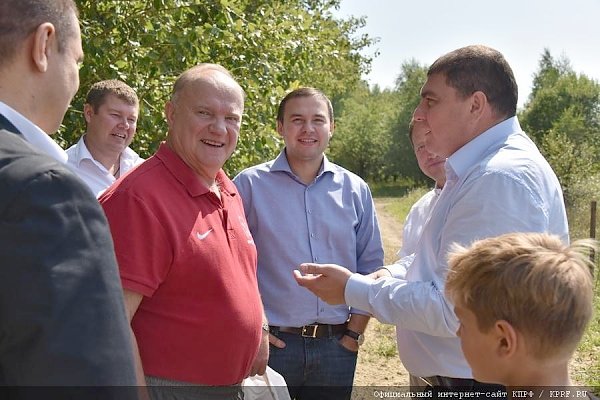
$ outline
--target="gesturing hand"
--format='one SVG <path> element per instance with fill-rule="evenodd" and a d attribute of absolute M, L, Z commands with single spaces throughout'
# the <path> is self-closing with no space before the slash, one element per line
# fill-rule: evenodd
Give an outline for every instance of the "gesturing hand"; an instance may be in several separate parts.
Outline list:
<path fill-rule="evenodd" d="M 299 285 L 306 288 L 329 304 L 335 305 L 345 303 L 344 293 L 346 284 L 352 273 L 347 269 L 341 266 L 333 264 L 322 264 L 304 263 L 299 266 L 299 271 L 294 269 L 294 277 Z"/>

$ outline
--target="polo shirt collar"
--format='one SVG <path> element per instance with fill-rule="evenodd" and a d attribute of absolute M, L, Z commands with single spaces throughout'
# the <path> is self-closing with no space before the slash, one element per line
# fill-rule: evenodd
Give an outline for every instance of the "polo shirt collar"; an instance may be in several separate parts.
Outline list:
<path fill-rule="evenodd" d="M 162 142 L 155 156 L 162 161 L 165 166 L 174 177 L 186 189 L 190 196 L 195 197 L 211 193 L 209 189 L 202 183 L 195 172 L 164 142 Z M 223 192 L 233 197 L 237 192 L 233 183 L 228 178 L 222 169 L 217 172 L 216 180 Z"/>

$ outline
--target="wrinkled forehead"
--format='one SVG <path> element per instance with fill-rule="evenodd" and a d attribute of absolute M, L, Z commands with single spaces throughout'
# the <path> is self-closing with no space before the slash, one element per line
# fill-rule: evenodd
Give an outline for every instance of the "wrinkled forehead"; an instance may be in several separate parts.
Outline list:
<path fill-rule="evenodd" d="M 244 98 L 242 89 L 232 78 L 215 70 L 214 74 L 200 76 L 187 82 L 185 86 L 180 90 L 180 95 L 174 97 L 174 100 L 179 103 L 183 103 L 190 107 L 201 105 L 208 106 L 210 105 L 215 106 L 227 107 L 230 111 L 243 112 L 244 106 Z"/>

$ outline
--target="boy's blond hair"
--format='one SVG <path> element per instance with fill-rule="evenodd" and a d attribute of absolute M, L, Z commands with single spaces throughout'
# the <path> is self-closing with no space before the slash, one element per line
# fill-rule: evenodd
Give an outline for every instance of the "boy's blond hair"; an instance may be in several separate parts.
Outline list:
<path fill-rule="evenodd" d="M 499 320 L 505 320 L 526 337 L 531 355 L 538 359 L 569 356 L 573 353 L 592 315 L 593 287 L 592 271 L 593 265 L 585 254 L 596 248 L 596 242 L 589 239 L 577 241 L 569 246 L 562 243 L 558 236 L 536 233 L 512 233 L 475 242 L 469 249 L 455 244 L 449 256 L 449 271 L 445 287 L 446 293 L 451 300 L 475 313 L 479 330 L 486 333 Z"/>

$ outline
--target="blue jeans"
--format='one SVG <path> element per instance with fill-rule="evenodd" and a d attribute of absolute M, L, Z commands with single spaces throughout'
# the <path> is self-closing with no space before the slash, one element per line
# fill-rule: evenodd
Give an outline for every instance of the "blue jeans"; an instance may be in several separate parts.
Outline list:
<path fill-rule="evenodd" d="M 350 399 L 358 354 L 345 348 L 338 342 L 342 335 L 320 338 L 306 338 L 296 334 L 278 332 L 276 335 L 287 344 L 283 350 L 270 345 L 270 351 L 269 366 L 279 373 L 285 378 L 292 400 L 313 399 Z"/>

